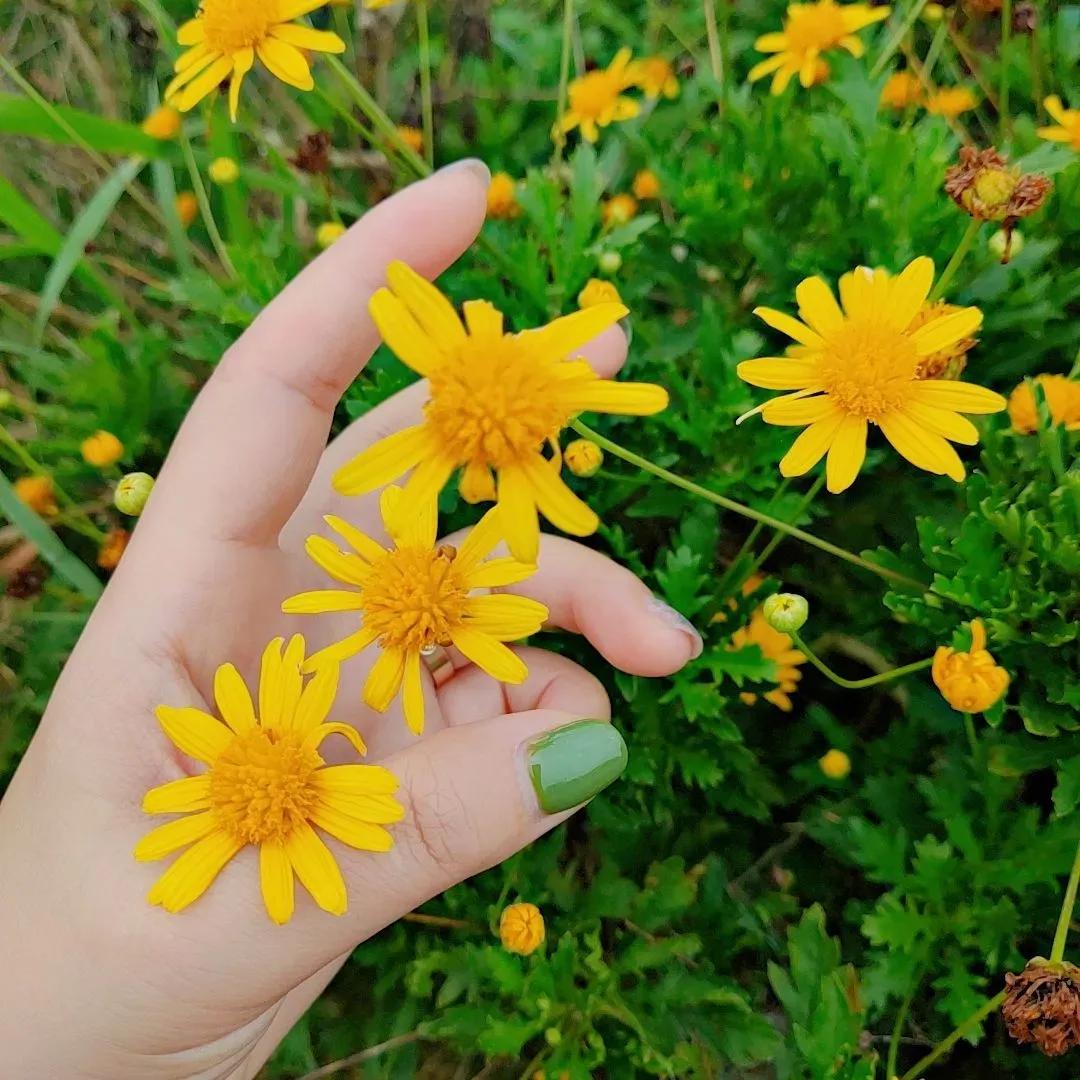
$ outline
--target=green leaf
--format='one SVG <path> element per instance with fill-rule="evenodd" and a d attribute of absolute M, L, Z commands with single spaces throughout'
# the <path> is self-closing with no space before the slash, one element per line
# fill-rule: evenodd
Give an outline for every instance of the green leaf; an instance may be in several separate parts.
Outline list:
<path fill-rule="evenodd" d="M 101 583 L 89 568 L 68 550 L 48 525 L 18 498 L 12 485 L 6 476 L 0 471 L 0 509 L 35 547 L 56 573 L 92 601 L 101 595 L 102 589 Z"/>
<path fill-rule="evenodd" d="M 22 95 L 0 93 L 0 134 L 29 136 L 67 145 L 82 146 L 107 154 L 137 155 L 150 158 L 169 156 L 172 145 L 149 136 L 136 125 L 106 119 L 94 114 L 62 105 L 53 105 L 54 117 L 29 98 Z"/>
<path fill-rule="evenodd" d="M 144 159 L 137 157 L 122 163 L 104 182 L 73 222 L 45 278 L 33 327 L 33 340 L 40 345 L 48 321 L 66 284 L 84 256 L 85 248 L 98 234 L 123 193 L 145 164 Z"/>
<path fill-rule="evenodd" d="M 1061 762 L 1057 770 L 1057 783 L 1053 792 L 1053 803 L 1056 814 L 1063 816 L 1072 812 L 1080 802 L 1080 754 Z"/>

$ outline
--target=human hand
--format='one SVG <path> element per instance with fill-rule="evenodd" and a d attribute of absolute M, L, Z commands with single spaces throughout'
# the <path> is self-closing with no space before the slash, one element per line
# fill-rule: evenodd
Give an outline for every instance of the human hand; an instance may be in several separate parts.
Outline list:
<path fill-rule="evenodd" d="M 488 171 L 478 162 L 461 162 L 379 205 L 300 275 L 262 314 L 223 360 L 186 419 L 129 549 L 56 685 L 48 710 L 0 808 L 0 1042 L 10 1074 L 51 1080 L 251 1077 L 357 944 L 446 888 L 500 861 L 564 820 L 567 789 L 584 801 L 616 773 L 625 752 L 620 740 L 572 727 L 552 741 L 568 787 L 559 801 L 532 786 L 526 766 L 537 738 L 581 718 L 608 720 L 610 706 L 600 682 L 569 659 L 537 648 L 520 648 L 530 675 L 520 686 L 502 686 L 462 660 L 438 690 L 429 685 L 425 735 L 414 737 L 396 710 L 377 715 L 359 705 L 365 658 L 345 666 L 333 716 L 356 725 L 369 747 L 368 761 L 384 765 L 398 777 L 405 814 L 389 853 L 358 852 L 330 840 L 348 888 L 349 912 L 334 919 L 301 893 L 291 922 L 275 926 L 263 911 L 255 850 L 241 850 L 192 909 L 175 916 L 145 902 L 160 867 L 135 862 L 131 850 L 153 823 L 139 808 L 146 790 L 190 772 L 152 717 L 157 705 L 212 707 L 214 672 L 230 660 L 254 688 L 260 654 L 271 637 L 303 631 L 317 648 L 342 636 L 349 614 L 304 621 L 280 613 L 284 596 L 325 585 L 325 576 L 303 553 L 304 540 L 332 512 L 379 536 L 377 497 L 344 499 L 331 490 L 330 474 L 364 447 L 416 420 L 425 395 L 421 384 L 400 393 L 325 445 L 335 405 L 378 342 L 366 305 L 395 258 L 431 277 L 442 271 L 471 244 L 483 220 Z M 629 572 L 577 542 L 545 536 L 536 575 L 509 590 L 545 603 L 553 626 L 583 634 L 608 661 L 626 671 L 652 677 L 675 672 L 701 649 L 697 634 Z M 622 333 L 612 329 L 584 350 L 599 373 L 615 374 L 626 355 Z"/>

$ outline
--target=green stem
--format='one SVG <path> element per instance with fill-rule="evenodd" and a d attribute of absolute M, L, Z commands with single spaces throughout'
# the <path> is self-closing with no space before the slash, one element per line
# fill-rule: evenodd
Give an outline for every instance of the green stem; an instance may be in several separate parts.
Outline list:
<path fill-rule="evenodd" d="M 1001 1005 L 1005 999 L 1006 991 L 1002 990 L 968 1017 L 902 1076 L 899 1080 L 918 1080 L 926 1070 L 953 1047 L 968 1031 Z"/>
<path fill-rule="evenodd" d="M 965 731 L 973 761 L 978 767 L 980 756 L 979 744 L 973 717 L 971 713 L 964 713 L 964 719 Z"/>
<path fill-rule="evenodd" d="M 762 523 L 756 522 L 736 554 L 729 564 L 721 578 L 717 591 L 721 597 L 725 596 L 730 583 L 739 588 L 750 577 L 749 573 L 741 574 L 740 569 L 743 561 L 752 551 L 759 536 L 765 527 Z M 770 509 L 786 491 L 790 481 L 786 477 L 774 493 L 769 503 Z M 732 581 L 737 576 L 738 582 Z"/>
<path fill-rule="evenodd" d="M 1012 26 L 1012 0 L 1002 0 L 1001 17 L 1001 37 L 999 51 L 1000 76 L 999 113 L 1001 128 L 1001 138 L 1003 143 L 1008 142 L 1010 125 L 1009 108 L 1009 79 L 1008 60 L 1006 55 L 1009 45 Z"/>
<path fill-rule="evenodd" d="M 750 576 L 764 564 L 784 538 L 784 534 L 779 531 L 775 531 L 772 537 L 755 560 L 751 563 L 746 576 Z M 797 508 L 793 516 L 793 520 L 798 520 L 825 484 L 825 475 L 821 474 L 815 481 Z"/>
<path fill-rule="evenodd" d="M 431 51 L 427 0 L 415 0 L 419 48 L 419 60 L 422 106 L 422 121 L 425 159 L 429 167 L 433 167 L 434 157 L 434 131 L 431 74 Z"/>
<path fill-rule="evenodd" d="M 915 0 L 906 16 L 887 41 L 878 59 L 870 72 L 870 78 L 875 79 L 881 74 L 922 12 L 928 0 Z"/>
<path fill-rule="evenodd" d="M 1049 959 L 1051 963 L 1059 963 L 1063 960 L 1067 938 L 1080 884 L 1080 844 L 1078 846 L 1074 862 L 1066 889 Z"/>
<path fill-rule="evenodd" d="M 891 1035 L 885 1070 L 885 1076 L 888 1080 L 892 1080 L 896 1075 L 897 1064 L 903 1031 L 913 999 L 921 978 L 921 970 L 917 970 L 913 975 L 911 983 L 898 1011 Z"/>
<path fill-rule="evenodd" d="M 195 196 L 199 206 L 204 225 L 218 258 L 229 277 L 234 279 L 238 276 L 229 256 L 212 211 L 208 195 L 192 150 L 190 140 L 185 131 L 181 128 L 180 141 L 183 155 Z"/>
<path fill-rule="evenodd" d="M 565 114 L 567 105 L 574 16 L 574 0 L 564 0 L 559 82 L 557 98 L 557 112 L 555 124 L 553 163 L 558 164 L 561 160 L 566 141 L 566 137 L 559 127 Z"/>
<path fill-rule="evenodd" d="M 427 162 L 407 145 L 393 122 L 370 94 L 359 82 L 355 76 L 341 61 L 337 56 L 329 55 L 324 60 L 330 68 L 338 77 L 349 93 L 353 100 L 372 126 L 400 155 L 410 167 L 418 178 L 430 175 L 431 169 Z"/>
<path fill-rule="evenodd" d="M 894 680 L 931 667 L 934 658 L 927 658 L 861 679 L 851 680 L 842 677 L 826 665 L 810 648 L 797 631 L 789 631 L 790 637 L 797 648 L 804 653 L 811 664 L 831 681 L 845 689 L 863 689 Z"/>
<path fill-rule="evenodd" d="M 703 0 L 703 11 L 706 30 L 710 63 L 710 67 L 714 80 L 722 87 L 724 76 L 723 63 L 716 14 L 715 0 Z"/>
<path fill-rule="evenodd" d="M 926 585 L 905 575 L 882 566 L 776 518 L 709 490 L 654 463 L 592 430 L 580 420 L 574 420 L 571 425 L 574 430 L 613 455 L 673 485 L 723 508 L 800 540 L 827 553 L 891 581 L 925 591 Z"/>
<path fill-rule="evenodd" d="M 981 225 L 980 220 L 972 219 L 930 295 L 930 300 L 938 300 L 942 298 L 971 247 L 977 235 Z"/>

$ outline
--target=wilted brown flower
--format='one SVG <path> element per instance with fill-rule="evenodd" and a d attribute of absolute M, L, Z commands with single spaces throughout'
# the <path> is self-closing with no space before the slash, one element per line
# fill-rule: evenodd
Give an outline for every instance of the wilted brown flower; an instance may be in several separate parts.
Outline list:
<path fill-rule="evenodd" d="M 1034 213 L 1043 203 L 1052 187 L 1051 180 L 1039 174 L 1025 174 L 1016 166 L 1010 166 L 1006 158 L 992 147 L 980 151 L 972 147 L 961 147 L 958 162 L 946 171 L 944 189 L 954 202 L 973 217 L 985 221 L 1013 222 Z"/>
<path fill-rule="evenodd" d="M 15 571 L 8 580 L 5 589 L 5 594 L 10 597 L 23 600 L 30 599 L 41 594 L 44 584 L 49 572 L 47 566 L 39 560 L 34 560 L 30 564 Z"/>
<path fill-rule="evenodd" d="M 1080 1044 L 1080 968 L 1068 962 L 1052 962 L 1036 956 L 1018 976 L 1008 972 L 1005 977 L 1007 992 L 1002 1008 L 1002 1015 L 1010 1035 L 1020 1044 L 1035 1043 L 1046 1056 L 1059 1056 Z"/>
<path fill-rule="evenodd" d="M 1017 4 L 1013 11 L 1012 20 L 1012 29 L 1018 33 L 1031 33 L 1036 30 L 1038 23 L 1038 9 L 1034 3 L 1025 2 Z"/>
<path fill-rule="evenodd" d="M 324 131 L 317 131 L 305 136 L 301 141 L 294 156 L 289 159 L 291 164 L 299 170 L 312 175 L 320 175 L 329 172 L 329 151 L 331 143 L 330 135 Z"/>

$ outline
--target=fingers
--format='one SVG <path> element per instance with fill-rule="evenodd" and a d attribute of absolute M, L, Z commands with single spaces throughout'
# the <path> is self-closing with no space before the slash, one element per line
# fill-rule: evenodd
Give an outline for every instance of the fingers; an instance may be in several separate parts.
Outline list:
<path fill-rule="evenodd" d="M 389 435 L 419 422 L 427 393 L 427 381 L 420 380 L 376 407 L 348 427 L 326 448 L 307 494 L 282 534 L 282 545 L 287 548 L 300 546 L 324 513 L 335 513 L 354 521 L 359 520 L 359 507 L 373 507 L 376 501 L 339 496 L 332 489 L 331 478 L 338 468 L 363 450 Z M 609 378 L 618 373 L 626 360 L 628 347 L 626 336 L 620 327 L 614 325 L 581 350 L 582 354 L 599 374 Z"/>
<path fill-rule="evenodd" d="M 400 258 L 432 278 L 457 258 L 475 238 L 484 218 L 488 172 L 481 162 L 465 160 L 411 186 L 374 208 L 306 269 L 261 314 L 225 358 L 200 395 L 183 426 L 156 489 L 146 517 L 172 522 L 183 519 L 188 532 L 257 544 L 273 542 L 306 489 L 324 448 L 334 408 L 342 393 L 368 359 L 379 338 L 367 311 L 368 298 L 384 283 L 386 264 Z"/>

